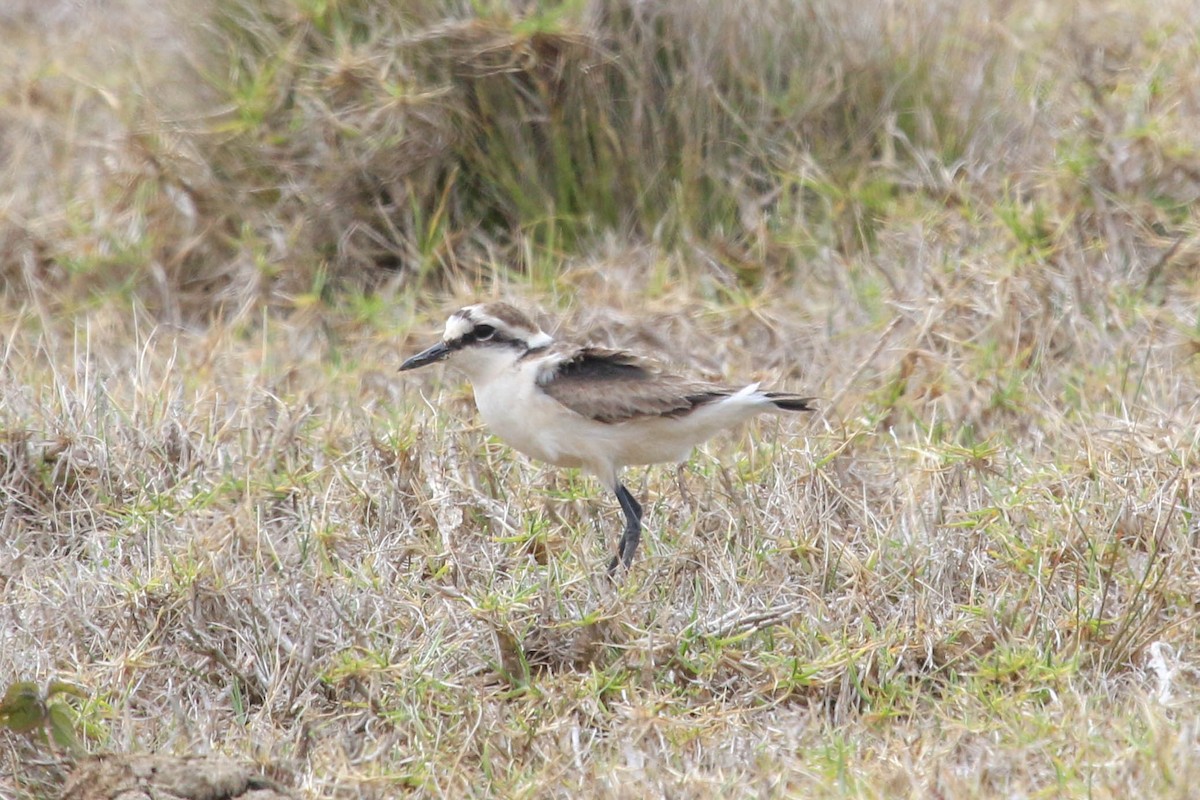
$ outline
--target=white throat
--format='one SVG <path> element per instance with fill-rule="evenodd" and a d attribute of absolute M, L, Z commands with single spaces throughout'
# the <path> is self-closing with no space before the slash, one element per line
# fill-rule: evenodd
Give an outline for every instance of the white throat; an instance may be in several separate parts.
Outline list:
<path fill-rule="evenodd" d="M 473 346 L 464 348 L 453 354 L 448 363 L 464 373 L 474 386 L 478 387 L 490 383 L 499 376 L 512 371 L 523 352 L 511 347 Z"/>

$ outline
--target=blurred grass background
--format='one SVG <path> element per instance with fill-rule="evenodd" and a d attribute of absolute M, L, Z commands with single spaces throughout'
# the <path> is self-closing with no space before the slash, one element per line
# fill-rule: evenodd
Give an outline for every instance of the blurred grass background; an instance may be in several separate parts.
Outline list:
<path fill-rule="evenodd" d="M 959 3 L 778 2 L 669 4 L 625 2 L 405 2 L 217 0 L 178 11 L 119 2 L 108 9 L 84 5 L 85 25 L 54 4 L 10 11 L 5 77 L 2 248 L 5 293 L 69 301 L 124 290 L 170 319 L 199 317 L 346 287 L 435 288 L 500 269 L 554 276 L 553 264 L 592 253 L 606 237 L 646 244 L 753 289 L 767 280 L 809 280 L 814 259 L 878 254 L 880 234 L 905 225 L 1011 248 L 1015 258 L 1052 265 L 1089 257 L 1100 278 L 1162 279 L 1162 252 L 1189 233 L 1199 177 L 1187 119 L 1196 105 L 1190 4 L 1138 7 L 1090 3 L 1060 8 L 1037 2 Z M 1168 258 L 1173 269 L 1192 260 L 1191 247 Z"/>

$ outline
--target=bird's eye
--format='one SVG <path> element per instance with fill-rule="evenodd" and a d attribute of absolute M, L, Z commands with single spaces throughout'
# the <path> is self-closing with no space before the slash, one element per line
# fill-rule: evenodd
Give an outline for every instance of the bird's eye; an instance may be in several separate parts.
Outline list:
<path fill-rule="evenodd" d="M 476 326 L 473 331 L 474 337 L 477 341 L 486 341 L 492 338 L 495 333 L 495 327 L 486 324 Z"/>

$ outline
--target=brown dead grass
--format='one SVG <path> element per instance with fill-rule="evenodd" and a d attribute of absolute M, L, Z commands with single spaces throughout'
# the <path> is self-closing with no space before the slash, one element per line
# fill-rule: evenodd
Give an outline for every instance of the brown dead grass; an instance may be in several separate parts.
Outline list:
<path fill-rule="evenodd" d="M 1068 12 L 1034 3 L 997 4 L 980 20 L 902 5 L 878 16 L 816 4 L 813 63 L 830 67 L 810 102 L 706 116 L 726 126 L 790 109 L 812 148 L 706 159 L 680 186 L 702 187 L 728 166 L 737 212 L 699 210 L 683 191 L 661 209 L 660 229 L 618 226 L 552 242 L 497 196 L 507 173 L 476 177 L 456 209 L 474 220 L 426 253 L 437 274 L 364 278 L 377 292 L 322 286 L 313 254 L 335 273 L 382 242 L 410 258 L 415 241 L 394 208 L 362 213 L 361 196 L 311 149 L 335 122 L 358 132 L 383 119 L 375 102 L 348 103 L 279 146 L 224 152 L 176 121 L 230 118 L 176 79 L 198 66 L 189 34 L 163 60 L 138 45 L 131 1 L 88 38 L 38 5 L 12 16 L 24 47 L 5 80 L 0 143 L 14 166 L 0 181 L 0 269 L 6 288 L 0 320 L 0 682 L 67 680 L 85 691 L 68 702 L 87 750 L 220 755 L 257 763 L 304 796 L 1187 797 L 1196 783 L 1197 636 L 1200 287 L 1196 279 L 1197 106 L 1192 8 L 1182 3 L 1130 12 L 1097 1 Z M 444 311 L 479 296 L 512 299 L 568 334 L 650 351 L 695 372 L 822 395 L 823 411 L 807 420 L 766 420 L 704 448 L 678 477 L 668 466 L 630 474 L 650 526 L 642 556 L 618 587 L 602 577 L 620 517 L 604 491 L 579 476 L 530 464 L 485 435 L 461 380 L 449 373 L 398 377 L 398 361 L 435 335 Z M 0 794 L 33 798 L 58 793 L 75 756 L 38 738 L 0 728 Z M 522 43 L 521 14 L 499 4 L 484 22 L 439 21 L 433 4 L 413 6 L 430 42 L 474 43 L 475 67 Z M 308 84 L 327 63 L 311 53 L 292 62 L 307 101 L 381 89 L 371 58 Z M 764 3 L 716 44 L 727 88 L 764 69 L 737 71 L 779 4 Z M 881 70 L 897 52 L 927 69 L 908 100 L 863 98 L 897 83 Z M 536 60 L 478 71 L 538 107 Z M 297 179 L 267 203 L 244 171 L 222 185 L 213 166 L 262 162 L 262 175 Z M 547 42 L 587 41 L 588 16 L 570 16 Z M 271 139 L 297 118 L 270 115 L 237 135 Z M 837 102 L 849 103 L 862 139 L 838 140 Z M 384 150 L 329 139 L 388 175 Z M 695 25 L 693 44 L 718 21 L 679 15 L 647 26 Z M 347 203 L 308 239 L 303 214 Z M 516 229 L 479 224 L 482 202 Z M 519 167 L 524 144 L 513 127 L 505 151 Z M 141 25 L 177 31 L 166 10 Z M 704 60 L 673 53 L 697 80 Z M 356 223 L 337 249 L 318 241 Z"/>

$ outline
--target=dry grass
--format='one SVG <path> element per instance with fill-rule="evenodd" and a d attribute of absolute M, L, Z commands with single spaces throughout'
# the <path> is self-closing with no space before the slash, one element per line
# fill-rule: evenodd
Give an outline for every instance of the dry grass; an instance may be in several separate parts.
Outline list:
<path fill-rule="evenodd" d="M 414 3 L 393 14 L 375 3 L 223 2 L 187 14 L 133 0 L 91 9 L 92 37 L 41 4 L 2 13 L 14 32 L 0 85 L 0 303 L 0 683 L 66 681 L 76 690 L 44 699 L 70 711 L 83 750 L 224 755 L 255 763 L 303 796 L 1187 797 L 1200 779 L 1200 516 L 1200 288 L 1195 201 L 1200 192 L 1200 103 L 1192 5 L 991 3 L 986 14 L 957 12 L 957 4 L 752 3 L 749 12 L 661 10 L 617 1 L 562 5 Z M 703 449 L 678 477 L 669 467 L 632 472 L 650 527 L 638 562 L 618 587 L 603 578 L 621 518 L 614 502 L 588 479 L 527 463 L 481 431 L 468 392 L 452 373 L 399 377 L 397 363 L 433 335 L 445 310 L 479 296 L 509 298 L 585 337 L 655 351 L 696 372 L 823 395 L 823 411 L 809 420 L 769 420 Z M 10 723 L 0 727 L 0 795 L 34 798 L 58 793 L 77 754 Z"/>

